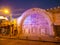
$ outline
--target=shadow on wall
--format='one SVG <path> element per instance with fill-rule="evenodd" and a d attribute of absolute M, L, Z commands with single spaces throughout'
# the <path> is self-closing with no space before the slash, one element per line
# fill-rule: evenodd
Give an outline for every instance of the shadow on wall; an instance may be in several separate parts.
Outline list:
<path fill-rule="evenodd" d="M 54 29 L 55 33 L 56 36 L 60 37 L 60 25 L 54 25 Z"/>

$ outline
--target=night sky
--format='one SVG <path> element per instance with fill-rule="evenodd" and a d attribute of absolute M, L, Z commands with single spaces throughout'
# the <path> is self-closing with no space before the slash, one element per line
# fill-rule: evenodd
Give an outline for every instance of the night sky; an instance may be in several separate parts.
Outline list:
<path fill-rule="evenodd" d="M 60 6 L 60 0 L 0 0 L 0 7 L 6 6 L 11 8 L 11 9 L 13 13 L 15 9 L 20 9 L 20 13 L 21 13 L 30 8 L 34 8 L 34 7 L 38 8 L 47 9 L 55 7 Z M 20 15 L 15 16 L 17 15 L 13 16 L 14 17 L 18 17 Z"/>

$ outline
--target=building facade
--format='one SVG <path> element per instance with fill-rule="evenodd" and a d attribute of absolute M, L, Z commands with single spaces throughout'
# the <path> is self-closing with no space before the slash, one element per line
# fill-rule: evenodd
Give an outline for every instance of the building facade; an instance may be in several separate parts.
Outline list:
<path fill-rule="evenodd" d="M 46 10 L 46 11 L 51 13 L 54 21 L 54 25 L 55 35 L 60 37 L 60 6 L 52 8 Z"/>
<path fill-rule="evenodd" d="M 26 36 L 30 38 L 31 37 L 37 37 L 35 38 L 39 37 L 43 38 L 41 37 L 46 37 L 55 36 L 54 27 L 53 28 L 54 21 L 51 13 L 50 13 L 45 10 L 38 8 L 31 8 L 33 9 L 29 9 L 22 14 L 23 15 L 19 17 L 18 20 L 19 24 L 18 24 L 20 27 L 20 29 L 18 29 L 18 33 L 20 34 L 22 31 L 22 36 Z M 19 35 L 19 36 L 20 36 L 21 35 Z"/>

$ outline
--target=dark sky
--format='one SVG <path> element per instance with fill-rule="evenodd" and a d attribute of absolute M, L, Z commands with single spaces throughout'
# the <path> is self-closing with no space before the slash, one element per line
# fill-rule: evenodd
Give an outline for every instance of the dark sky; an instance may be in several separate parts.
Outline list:
<path fill-rule="evenodd" d="M 5 6 L 7 6 L 14 10 L 15 9 L 19 9 L 19 8 L 23 10 L 23 9 L 27 9 L 35 7 L 46 9 L 55 7 L 60 6 L 60 0 L 0 0 L 0 7 Z"/>

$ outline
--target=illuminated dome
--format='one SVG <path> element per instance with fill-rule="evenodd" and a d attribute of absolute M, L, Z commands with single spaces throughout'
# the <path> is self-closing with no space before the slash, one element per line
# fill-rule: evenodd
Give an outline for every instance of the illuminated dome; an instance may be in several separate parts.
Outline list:
<path fill-rule="evenodd" d="M 19 26 L 20 24 L 20 30 L 21 28 L 20 32 L 22 29 L 22 33 L 26 36 L 26 35 L 29 36 L 29 35 L 32 36 L 44 36 L 48 35 L 49 36 L 53 36 L 54 34 L 53 27 L 52 23 L 53 25 L 53 20 L 50 13 L 49 13 L 42 9 L 38 8 L 34 8 L 30 9 L 24 12 L 21 17 L 18 18 L 19 25 L 18 23 Z"/>

